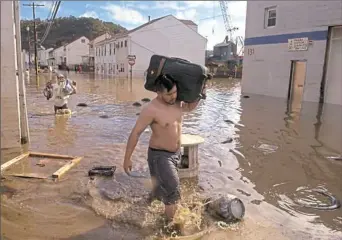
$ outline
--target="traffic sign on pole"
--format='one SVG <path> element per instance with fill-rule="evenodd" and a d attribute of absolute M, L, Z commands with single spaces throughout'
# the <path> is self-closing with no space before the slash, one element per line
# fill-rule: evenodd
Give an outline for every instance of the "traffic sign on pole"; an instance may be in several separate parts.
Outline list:
<path fill-rule="evenodd" d="M 136 60 L 136 55 L 128 55 L 128 57 L 126 58 Z"/>
<path fill-rule="evenodd" d="M 135 64 L 135 60 L 133 59 L 129 59 L 128 61 L 129 65 L 133 66 Z"/>

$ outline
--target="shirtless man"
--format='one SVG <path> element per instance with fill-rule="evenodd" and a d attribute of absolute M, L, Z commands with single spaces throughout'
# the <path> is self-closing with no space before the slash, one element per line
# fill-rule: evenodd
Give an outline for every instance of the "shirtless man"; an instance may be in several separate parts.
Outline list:
<path fill-rule="evenodd" d="M 176 101 L 177 97 L 177 88 L 174 79 L 170 76 L 166 74 L 159 77 L 156 81 L 157 93 L 157 97 L 150 102 L 147 106 L 143 108 L 137 121 L 128 139 L 123 166 L 128 175 L 132 168 L 131 156 L 135 148 L 140 136 L 149 125 L 153 131 L 149 142 L 148 157 L 148 163 L 153 186 L 152 197 L 161 200 L 165 205 L 165 213 L 169 220 L 172 220 L 176 210 L 176 204 L 180 197 L 180 192 L 179 179 L 176 166 L 180 163 L 181 157 L 180 149 L 181 145 L 182 119 L 183 112 L 189 112 L 196 108 L 201 98 L 197 101 L 193 103 L 187 103 Z M 205 98 L 205 87 L 202 92 L 202 98 Z"/>

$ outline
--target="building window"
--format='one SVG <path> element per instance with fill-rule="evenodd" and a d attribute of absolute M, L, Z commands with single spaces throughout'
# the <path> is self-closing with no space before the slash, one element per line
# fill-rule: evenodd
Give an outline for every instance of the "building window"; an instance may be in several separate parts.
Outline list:
<path fill-rule="evenodd" d="M 123 46 L 123 41 L 121 41 L 121 49 Z"/>
<path fill-rule="evenodd" d="M 112 44 L 110 44 L 110 48 L 109 55 L 113 54 L 112 53 Z"/>
<path fill-rule="evenodd" d="M 265 11 L 265 27 L 271 27 L 276 26 L 276 7 L 269 7 L 271 8 L 266 8 Z"/>
<path fill-rule="evenodd" d="M 127 40 L 125 40 L 125 47 L 127 47 Z"/>
<path fill-rule="evenodd" d="M 114 43 L 113 50 L 113 55 L 115 55 L 115 45 Z"/>
<path fill-rule="evenodd" d="M 81 42 L 84 43 L 85 43 L 85 39 L 81 39 Z"/>

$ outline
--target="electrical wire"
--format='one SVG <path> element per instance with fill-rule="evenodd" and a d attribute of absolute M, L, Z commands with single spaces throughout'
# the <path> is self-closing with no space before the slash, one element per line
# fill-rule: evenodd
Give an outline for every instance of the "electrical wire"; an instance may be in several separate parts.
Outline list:
<path fill-rule="evenodd" d="M 41 44 L 45 41 L 49 33 L 53 23 L 56 17 L 59 7 L 61 3 L 61 1 L 56 1 L 53 10 L 54 11 L 50 14 L 52 15 L 50 20 L 48 20 L 48 25 L 44 34 L 44 35 L 41 40 L 40 43 Z"/>

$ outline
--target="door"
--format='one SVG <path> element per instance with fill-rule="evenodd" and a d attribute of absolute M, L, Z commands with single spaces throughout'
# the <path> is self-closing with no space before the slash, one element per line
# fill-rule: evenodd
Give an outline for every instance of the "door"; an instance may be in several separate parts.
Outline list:
<path fill-rule="evenodd" d="M 306 77 L 306 61 L 302 60 L 295 60 L 297 61 L 292 61 L 291 68 L 290 88 L 289 103 L 290 107 L 290 111 L 295 112 L 300 112 L 303 98 L 304 86 L 305 81 Z"/>
<path fill-rule="evenodd" d="M 342 105 L 342 98 L 341 94 L 342 84 L 342 73 L 341 69 L 342 63 L 342 25 L 337 27 L 333 27 L 331 32 L 330 39 L 330 44 L 328 55 L 327 70 L 326 74 L 325 97 L 325 101 L 326 103 Z"/>

